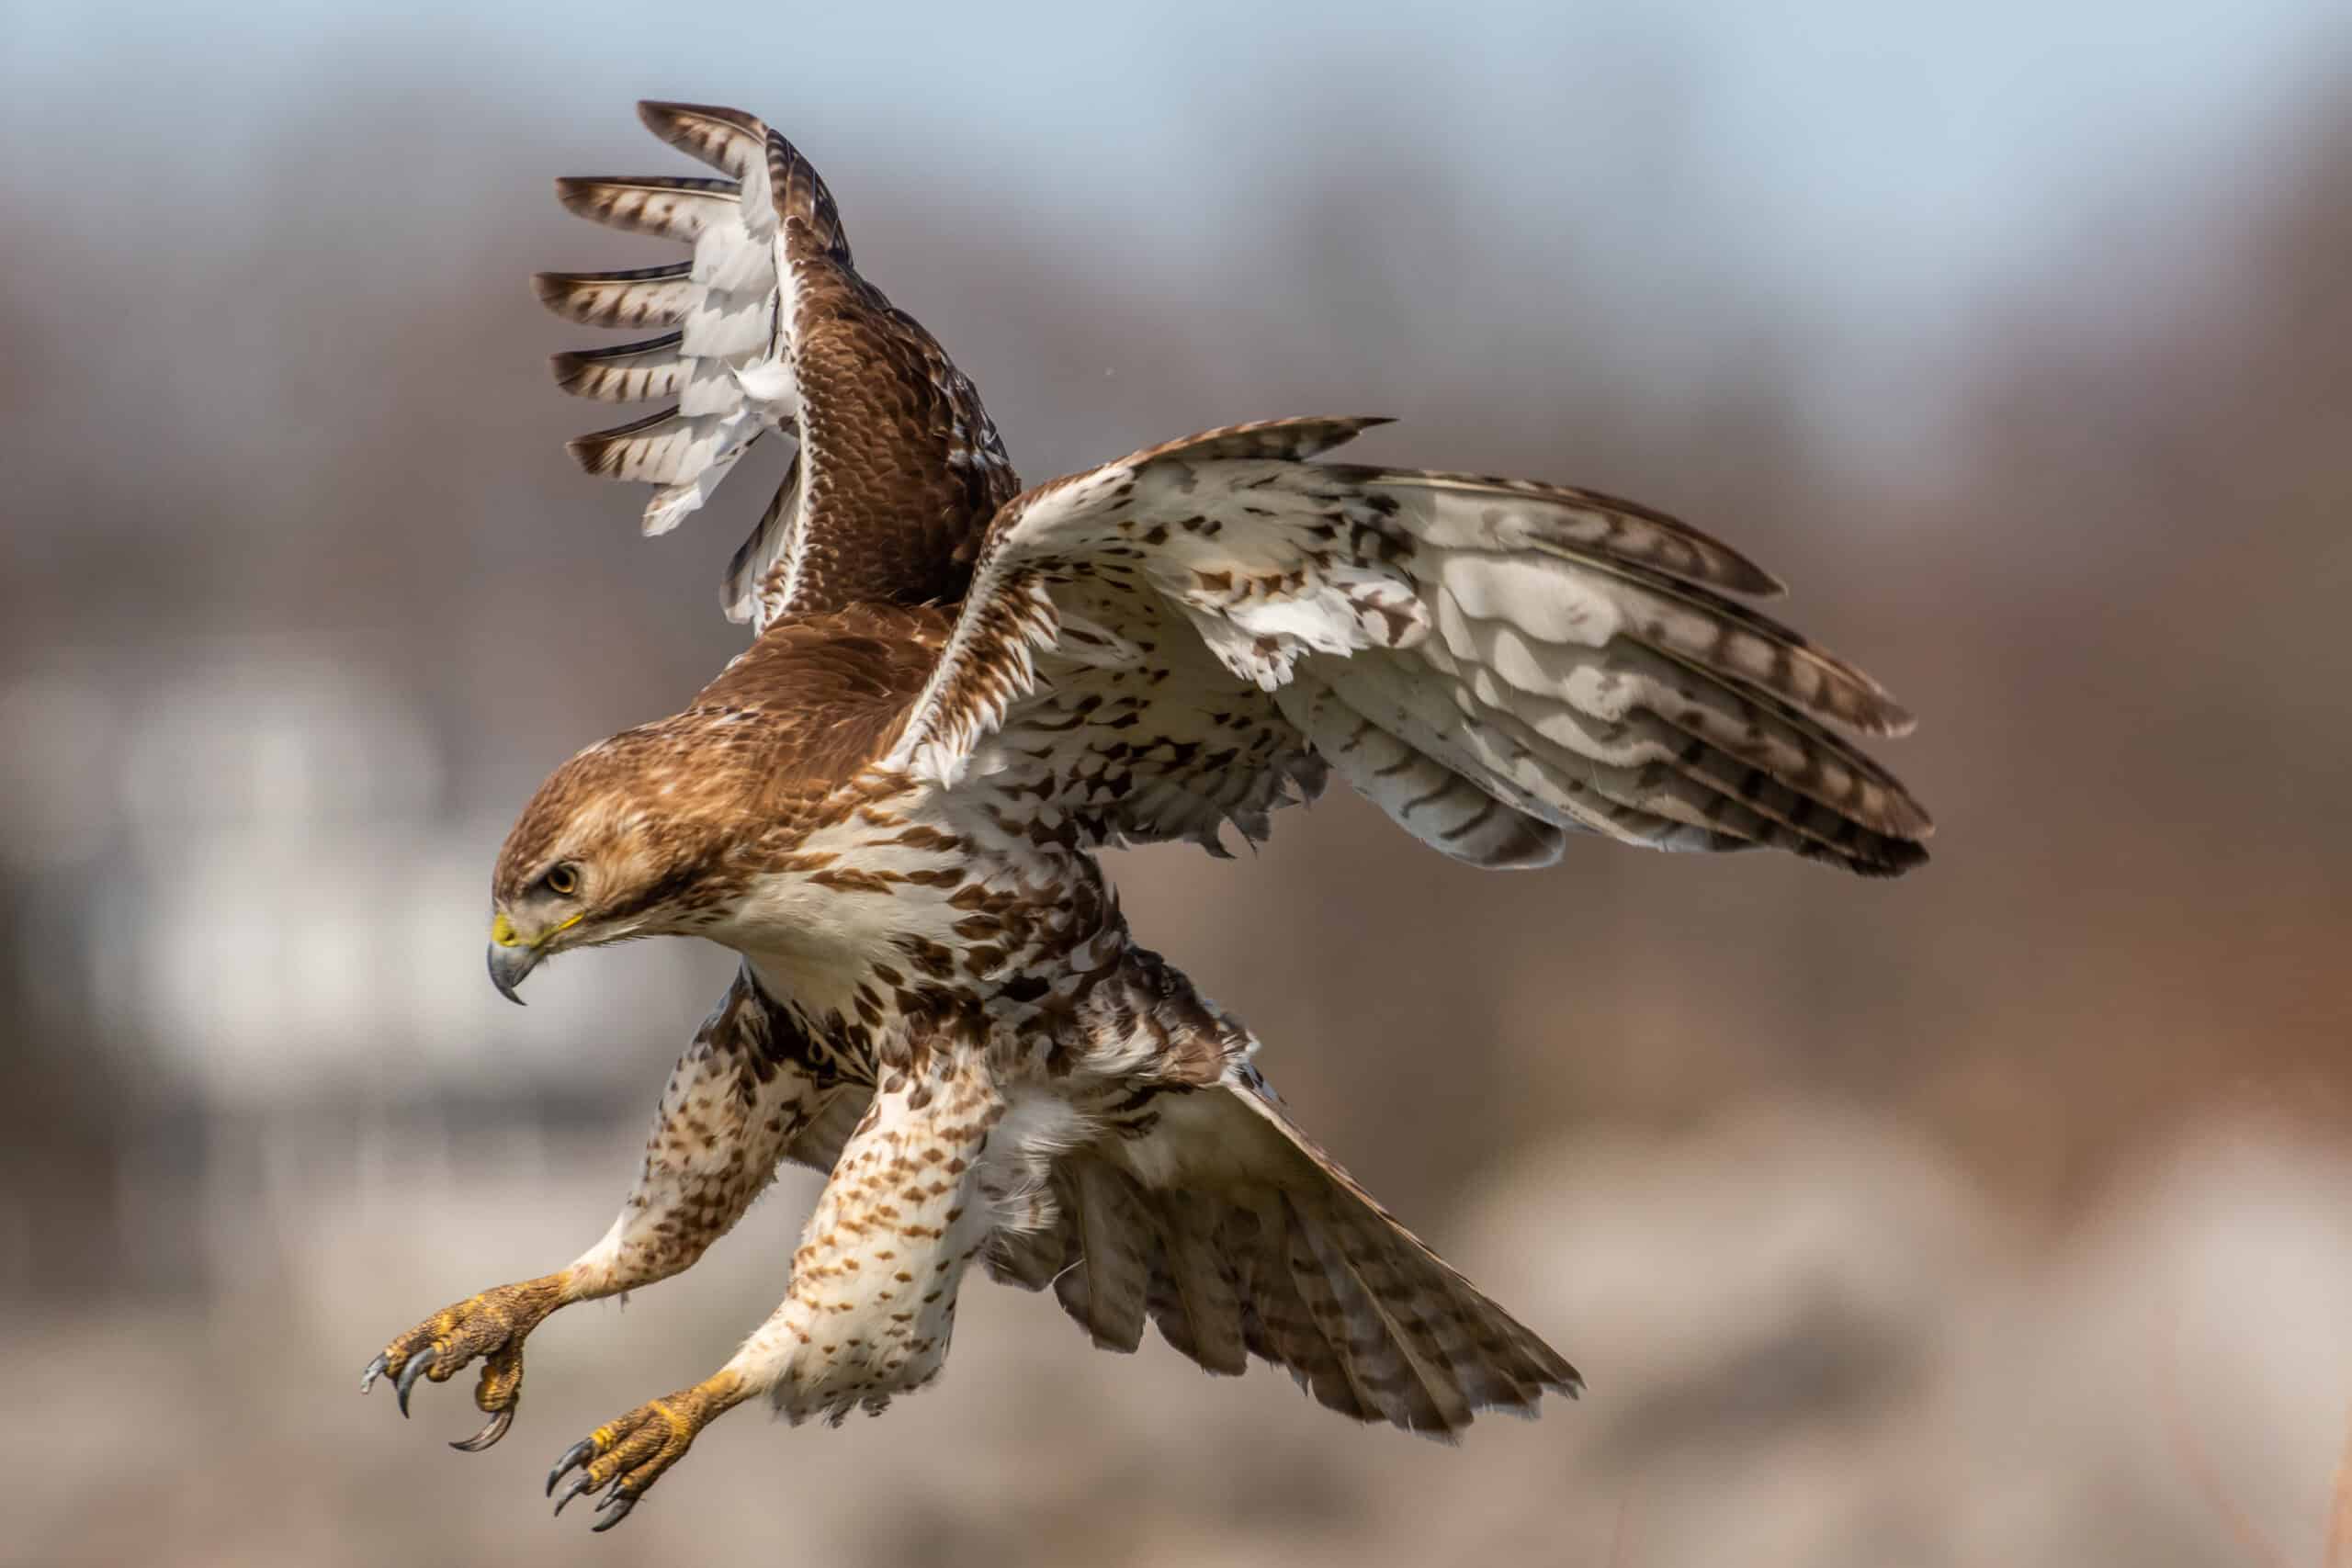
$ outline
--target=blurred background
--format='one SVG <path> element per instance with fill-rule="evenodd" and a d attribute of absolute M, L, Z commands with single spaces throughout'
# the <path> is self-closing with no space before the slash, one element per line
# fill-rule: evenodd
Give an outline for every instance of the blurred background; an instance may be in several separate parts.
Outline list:
<path fill-rule="evenodd" d="M 1641 4 L 1140 11 L 365 4 L 6 9 L 0 73 L 0 1559 L 34 1563 L 826 1563 L 2319 1564 L 2352 1400 L 2352 11 L 2322 3 Z M 544 1466 L 582 1430 L 714 1366 L 774 1304 L 815 1178 L 795 1172 L 689 1277 L 541 1330 L 516 1432 L 486 1458 L 453 1456 L 471 1383 L 423 1389 L 413 1423 L 354 1388 L 385 1339 L 453 1298 L 562 1264 L 606 1225 L 667 1068 L 732 968 L 719 950 L 650 943 L 562 965 L 515 1011 L 480 972 L 488 868 L 509 819 L 546 769 L 585 741 L 674 708 L 739 646 L 716 586 L 774 471 L 755 465 L 677 536 L 638 539 L 639 492 L 580 477 L 560 442 L 623 416 L 559 396 L 541 356 L 584 339 L 531 303 L 530 270 L 658 265 L 676 253 L 565 218 L 551 175 L 702 171 L 643 136 L 629 106 L 646 95 L 740 104 L 793 136 L 836 189 L 865 267 L 974 374 L 1030 481 L 1207 425 L 1292 412 L 1389 412 L 1372 458 L 1557 479 L 1634 495 L 1722 533 L 1795 584 L 1789 615 L 1887 681 L 1923 723 L 1884 751 L 1939 818 L 1934 864 L 1888 886 L 1779 858 L 1663 858 L 1589 841 L 1536 876 L 1462 871 L 1339 795 L 1234 865 L 1175 850 L 1117 858 L 1133 924 L 1257 1028 L 1270 1077 L 1367 1186 L 1586 1371 L 1591 1393 L 1533 1424 L 1482 1422 L 1458 1451 L 1335 1420 L 1268 1369 L 1214 1383 L 1154 1339 L 1134 1359 L 1095 1353 L 1049 1302 L 976 1282 L 940 1387 L 839 1433 L 726 1421 L 614 1536 L 544 1517 Z"/>

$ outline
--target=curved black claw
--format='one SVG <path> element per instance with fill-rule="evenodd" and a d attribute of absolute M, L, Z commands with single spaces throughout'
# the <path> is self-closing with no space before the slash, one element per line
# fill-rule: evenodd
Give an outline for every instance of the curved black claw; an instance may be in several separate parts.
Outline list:
<path fill-rule="evenodd" d="M 594 1452 L 593 1439 L 582 1439 L 562 1454 L 548 1475 L 545 1494 L 551 1497 L 559 1482 L 567 1472 L 588 1462 Z"/>
<path fill-rule="evenodd" d="M 404 1418 L 408 1416 L 411 1393 L 416 1382 L 422 1378 L 437 1359 L 437 1351 L 428 1348 L 419 1351 L 407 1361 L 400 1371 L 395 1384 L 398 1406 Z"/>
<path fill-rule="evenodd" d="M 514 1417 L 514 1406 L 492 1413 L 489 1421 L 479 1432 L 469 1438 L 451 1441 L 449 1446 L 462 1452 L 480 1452 L 494 1445 L 506 1435 Z"/>
<path fill-rule="evenodd" d="M 488 1419 L 472 1437 L 450 1444 L 458 1451 L 480 1452 L 502 1441 L 514 1421 L 524 1379 L 524 1343 L 526 1337 L 565 1301 L 568 1271 L 493 1287 L 443 1309 L 390 1340 L 363 1372 L 362 1392 L 388 1374 L 394 1384 L 400 1410 L 406 1417 L 417 1382 L 448 1382 L 479 1359 L 481 1365 L 472 1404 Z"/>
<path fill-rule="evenodd" d="M 548 1487 L 559 1513 L 571 1499 L 594 1489 L 605 1491 L 593 1511 L 603 1517 L 596 1529 L 607 1529 L 628 1516 L 640 1499 L 688 1450 L 698 1433 L 711 1419 L 741 1400 L 746 1391 L 740 1377 L 727 1371 L 696 1385 L 648 1403 L 605 1425 L 565 1452 L 549 1473 Z"/>
<path fill-rule="evenodd" d="M 592 1489 L 594 1482 L 585 1471 L 577 1475 L 556 1499 L 553 1513 L 559 1516 L 569 1502 Z"/>

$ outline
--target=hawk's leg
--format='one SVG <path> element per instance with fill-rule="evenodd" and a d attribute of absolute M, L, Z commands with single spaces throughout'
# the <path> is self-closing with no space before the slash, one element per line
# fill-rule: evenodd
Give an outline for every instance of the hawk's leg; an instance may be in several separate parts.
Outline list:
<path fill-rule="evenodd" d="M 390 1342 L 363 1374 L 363 1393 L 379 1376 L 392 1376 L 403 1415 L 417 1379 L 446 1382 L 478 1358 L 484 1361 L 474 1399 L 490 1419 L 476 1436 L 453 1446 L 473 1452 L 503 1438 L 519 1404 L 524 1339 L 559 1307 L 639 1288 L 683 1271 L 735 1223 L 771 1179 L 791 1139 L 815 1116 L 827 1091 L 789 1050 L 797 1038 L 741 976 L 673 1069 L 657 1114 L 637 1182 L 605 1235 L 563 1270 L 496 1287 L 455 1303 Z"/>
<path fill-rule="evenodd" d="M 884 1084 L 842 1153 L 795 1254 L 790 1289 L 783 1303 L 720 1371 L 700 1384 L 646 1404 L 592 1434 L 560 1458 L 548 1483 L 551 1495 L 568 1472 L 579 1471 L 558 1496 L 558 1508 L 586 1491 L 606 1489 L 597 1510 L 613 1510 L 598 1529 L 617 1522 L 718 1413 L 763 1393 L 794 1423 L 820 1414 L 837 1422 L 859 1405 L 877 1414 L 892 1395 L 930 1382 L 944 1363 L 961 1275 L 985 1245 L 995 1220 L 994 1201 L 1015 1179 L 1020 1152 L 1004 1149 L 982 1164 L 1005 1104 L 983 1064 L 943 1053 L 922 1069 L 885 1073 Z"/>

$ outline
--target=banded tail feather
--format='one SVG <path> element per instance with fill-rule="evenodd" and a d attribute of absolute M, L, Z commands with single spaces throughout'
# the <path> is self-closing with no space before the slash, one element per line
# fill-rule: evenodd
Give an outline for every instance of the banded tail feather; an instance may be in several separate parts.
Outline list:
<path fill-rule="evenodd" d="M 1159 1097 L 1168 1110 L 1154 1126 L 1069 1153 L 1053 1166 L 1046 1227 L 999 1234 L 989 1260 L 997 1278 L 1053 1294 L 1100 1348 L 1135 1351 L 1148 1321 L 1170 1346 L 1214 1374 L 1238 1375 L 1251 1356 L 1282 1368 L 1320 1404 L 1343 1415 L 1452 1441 L 1485 1409 L 1531 1416 L 1546 1393 L 1579 1393 L 1583 1380 L 1565 1359 L 1427 1248 L 1295 1126 L 1246 1067 L 1217 1086 Z"/>

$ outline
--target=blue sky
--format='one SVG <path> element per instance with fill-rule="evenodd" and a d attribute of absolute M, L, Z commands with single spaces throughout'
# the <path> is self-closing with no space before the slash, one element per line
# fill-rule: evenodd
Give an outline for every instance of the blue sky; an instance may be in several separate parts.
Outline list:
<path fill-rule="evenodd" d="M 1193 6 L 1177 14 L 1100 6 L 675 7 L 565 0 L 560 5 L 315 4 L 21 8 L 0 62 L 0 124 L 18 163 L 0 181 L 120 220 L 117 200 L 177 190 L 198 210 L 231 211 L 283 126 L 351 97 L 416 113 L 643 163 L 626 102 L 648 95 L 740 102 L 938 189 L 1012 183 L 1020 208 L 1076 230 L 1107 212 L 1112 232 L 1150 236 L 1122 265 L 1196 268 L 1216 256 L 1227 199 L 1295 155 L 1343 171 L 1355 148 L 1372 164 L 1410 154 L 1400 171 L 1398 220 L 1410 222 L 1417 179 L 1440 167 L 1452 199 L 1490 204 L 1511 244 L 1616 257 L 1632 297 L 1738 294 L 1753 314 L 1787 317 L 1854 357 L 1843 398 L 1855 418 L 1987 295 L 2064 259 L 2151 202 L 2228 203 L 2263 178 L 2283 107 L 2352 66 L 2352 6 L 2276 0 L 1891 6 L 1849 0 L 1756 6 L 1668 0 L 1482 6 Z M 1901 354 L 1871 350 L 1900 325 Z"/>

